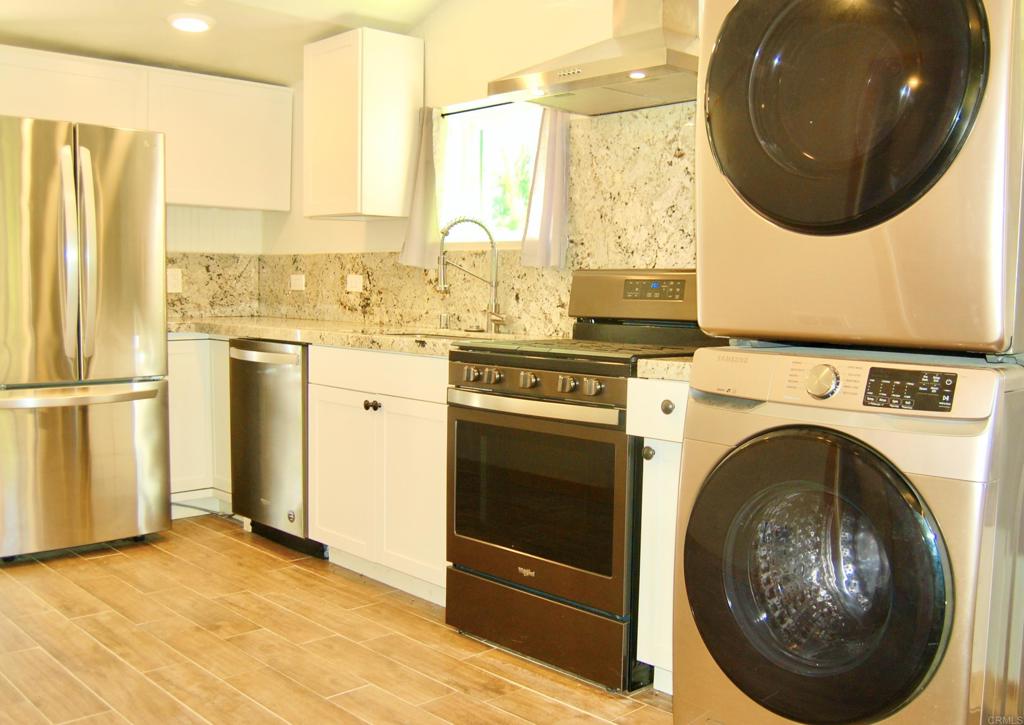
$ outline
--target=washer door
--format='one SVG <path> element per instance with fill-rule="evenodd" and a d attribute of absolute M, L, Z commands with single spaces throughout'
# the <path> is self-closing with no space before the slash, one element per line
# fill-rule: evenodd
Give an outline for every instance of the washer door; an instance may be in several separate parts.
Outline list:
<path fill-rule="evenodd" d="M 689 604 L 698 630 L 711 655 L 734 684 L 760 705 L 788 718 L 809 723 L 839 723 L 882 718 L 911 700 L 926 684 L 942 657 L 952 617 L 951 579 L 943 540 L 930 514 L 907 480 L 879 453 L 843 434 L 815 427 L 787 427 L 761 434 L 735 449 L 718 464 L 706 480 L 692 510 L 684 543 L 684 573 Z"/>
<path fill-rule="evenodd" d="M 724 22 L 709 64 L 706 93 L 706 121 L 711 146 L 720 168 L 739 194 L 757 211 L 780 226 L 811 234 L 844 234 L 874 226 L 908 208 L 934 185 L 953 161 L 965 141 L 980 106 L 988 64 L 988 34 L 982 0 L 739 0 Z"/>

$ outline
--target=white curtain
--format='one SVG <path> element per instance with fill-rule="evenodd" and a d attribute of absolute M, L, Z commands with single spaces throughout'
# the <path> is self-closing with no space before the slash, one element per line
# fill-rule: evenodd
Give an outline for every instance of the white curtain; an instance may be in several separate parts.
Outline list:
<path fill-rule="evenodd" d="M 523 266 L 538 267 L 564 267 L 568 243 L 568 178 L 569 156 L 569 113 L 545 108 L 542 118 L 533 178 L 522 247 L 521 259 Z"/>
<path fill-rule="evenodd" d="M 401 264 L 429 269 L 436 268 L 439 251 L 440 237 L 437 209 L 437 201 L 439 193 L 435 160 L 442 157 L 439 149 L 435 149 L 436 140 L 443 140 L 443 121 L 437 109 L 423 108 L 421 112 L 421 122 L 418 154 L 414 169 L 413 190 L 409 218 L 402 250 L 399 259 Z"/>

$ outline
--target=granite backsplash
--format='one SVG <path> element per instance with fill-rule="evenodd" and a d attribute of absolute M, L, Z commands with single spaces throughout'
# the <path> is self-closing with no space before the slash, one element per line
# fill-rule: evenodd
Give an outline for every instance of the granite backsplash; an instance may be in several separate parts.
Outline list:
<path fill-rule="evenodd" d="M 694 103 L 603 116 L 574 118 L 570 125 L 569 250 L 566 270 L 527 268 L 520 264 L 518 251 L 500 252 L 499 305 L 509 322 L 505 331 L 542 336 L 568 334 L 572 324 L 566 313 L 572 269 L 614 269 L 687 268 L 695 266 L 694 211 Z M 442 296 L 435 288 L 436 272 L 399 265 L 397 253 L 350 253 L 295 255 L 243 255 L 176 253 L 168 256 L 168 266 L 183 269 L 183 293 L 169 295 L 168 314 L 171 319 L 213 316 L 261 316 L 352 321 L 368 324 L 436 326 L 439 313 L 448 312 L 452 328 L 483 326 L 488 294 L 487 286 L 453 269 L 451 293 Z M 449 259 L 485 277 L 489 274 L 487 252 L 452 252 Z M 361 274 L 364 279 L 364 292 L 345 292 L 347 274 Z M 290 274 L 305 274 L 304 291 L 289 291 Z"/>

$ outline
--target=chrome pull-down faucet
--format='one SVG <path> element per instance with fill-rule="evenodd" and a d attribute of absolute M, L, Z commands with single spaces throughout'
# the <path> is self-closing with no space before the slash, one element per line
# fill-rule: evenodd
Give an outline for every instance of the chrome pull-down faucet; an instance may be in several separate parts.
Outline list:
<path fill-rule="evenodd" d="M 499 313 L 497 298 L 498 253 L 496 243 L 490 231 L 481 221 L 468 217 L 458 217 L 451 221 L 440 230 L 440 246 L 438 262 L 438 272 L 437 289 L 442 292 L 448 292 L 450 288 L 447 278 L 446 267 L 452 266 L 472 277 L 489 284 L 490 294 L 487 312 L 487 332 L 492 333 L 497 332 L 497 328 L 505 323 L 505 317 Z M 445 240 L 452 228 L 461 223 L 471 223 L 477 225 L 486 233 L 490 246 L 490 280 L 486 279 L 455 263 L 447 260 L 447 251 L 445 247 Z"/>

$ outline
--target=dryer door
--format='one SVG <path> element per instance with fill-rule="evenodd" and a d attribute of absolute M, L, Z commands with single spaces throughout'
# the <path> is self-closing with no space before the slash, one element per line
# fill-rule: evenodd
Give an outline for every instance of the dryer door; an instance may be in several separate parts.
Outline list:
<path fill-rule="evenodd" d="M 952 162 L 965 141 L 980 105 L 988 65 L 988 34 L 982 0 L 739 0 L 723 25 L 707 70 L 706 121 L 711 145 L 719 167 L 737 191 L 756 211 L 783 227 L 811 234 L 845 234 L 873 226 L 908 208 L 935 184 Z"/>
<path fill-rule="evenodd" d="M 696 626 L 709 652 L 727 676 L 754 701 L 783 716 L 806 723 L 840 723 L 881 718 L 913 699 L 928 681 L 941 659 L 952 618 L 951 577 L 943 539 L 926 507 L 906 479 L 880 453 L 843 434 L 816 427 L 787 427 L 765 433 L 736 448 L 715 467 L 701 489 L 689 519 L 683 556 L 686 590 Z"/>

